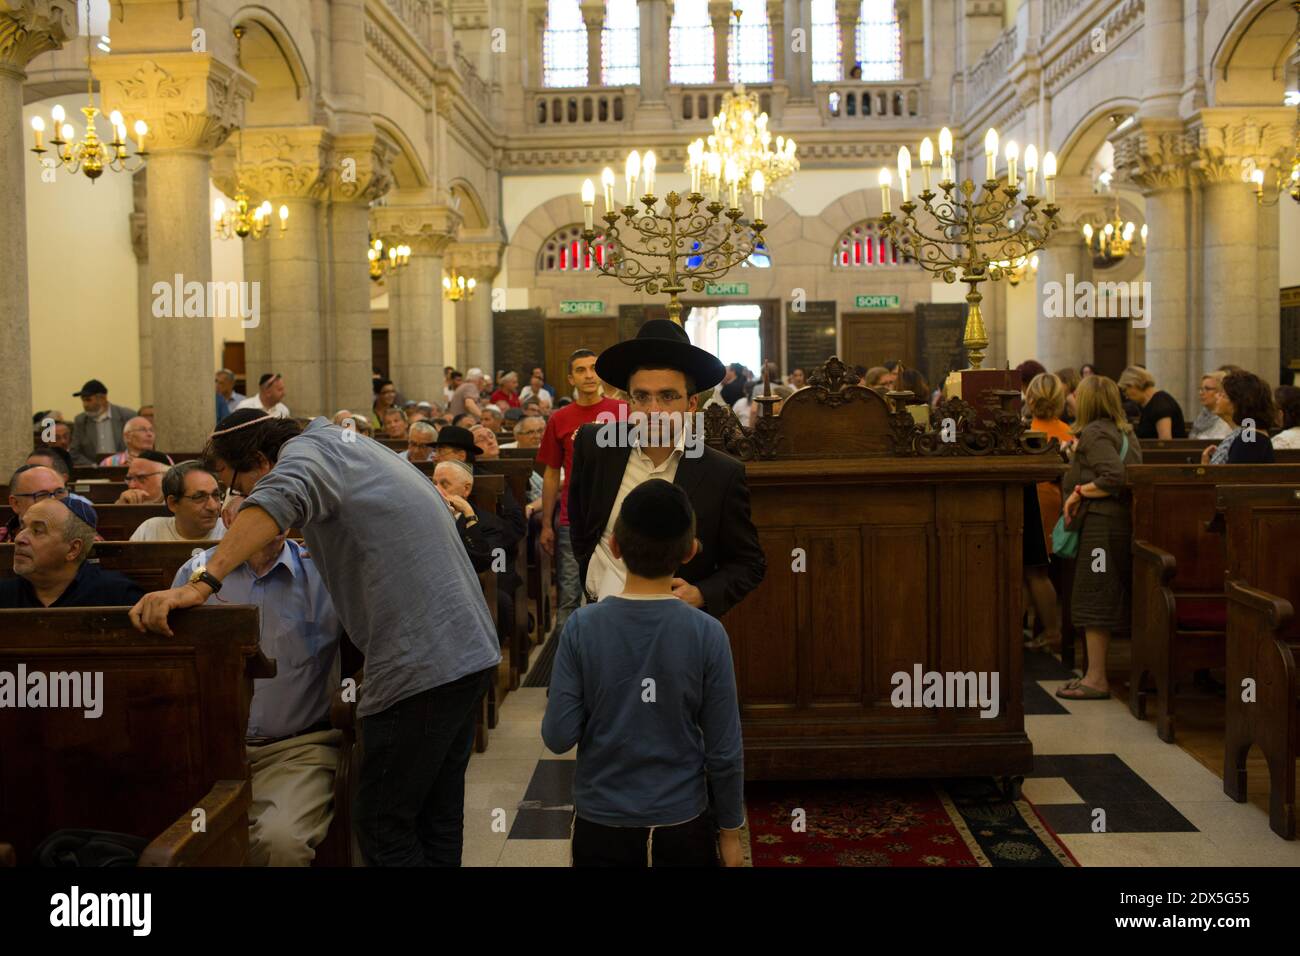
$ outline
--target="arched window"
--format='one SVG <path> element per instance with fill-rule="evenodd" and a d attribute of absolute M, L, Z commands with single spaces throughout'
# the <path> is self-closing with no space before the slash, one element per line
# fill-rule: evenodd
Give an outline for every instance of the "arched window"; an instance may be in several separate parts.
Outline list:
<path fill-rule="evenodd" d="M 834 82 L 842 79 L 841 62 L 841 45 L 835 0 L 812 0 L 811 32 L 812 70 L 812 82 Z"/>
<path fill-rule="evenodd" d="M 856 56 L 862 70 L 862 79 L 869 81 L 896 81 L 902 78 L 901 35 L 894 0 L 862 0 L 856 30 Z"/>
<path fill-rule="evenodd" d="M 876 220 L 865 220 L 852 226 L 841 235 L 833 254 L 834 267 L 851 268 L 892 267 L 907 262 L 908 258 L 900 253 L 890 238 L 881 230 Z"/>
<path fill-rule="evenodd" d="M 636 85 L 640 83 L 639 55 L 639 14 L 636 0 L 607 0 L 602 40 L 602 84 L 608 86 Z"/>
<path fill-rule="evenodd" d="M 670 30 L 670 84 L 708 84 L 714 81 L 714 44 L 713 31 L 706 3 L 693 0 L 693 2 L 676 2 Z"/>
<path fill-rule="evenodd" d="M 579 0 L 548 0 L 546 24 L 543 41 L 543 86 L 548 87 L 582 87 L 588 84 L 587 30 L 582 17 Z"/>
<path fill-rule="evenodd" d="M 537 262 L 537 272 L 592 272 L 598 263 L 603 264 L 607 255 L 603 235 L 598 233 L 589 250 L 582 238 L 582 224 L 575 223 L 557 230 L 543 243 Z"/>
<path fill-rule="evenodd" d="M 767 0 L 736 0 L 735 8 L 742 10 L 738 29 L 733 25 L 728 36 L 729 60 L 729 78 L 732 83 L 767 83 L 772 81 L 773 73 L 771 31 L 767 13 Z M 737 32 L 739 36 L 739 50 L 736 49 Z"/>

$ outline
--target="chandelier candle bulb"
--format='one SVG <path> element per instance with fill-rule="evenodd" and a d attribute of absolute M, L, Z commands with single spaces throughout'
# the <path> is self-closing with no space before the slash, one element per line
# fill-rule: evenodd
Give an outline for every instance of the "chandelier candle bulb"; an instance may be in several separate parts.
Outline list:
<path fill-rule="evenodd" d="M 584 221 L 584 228 L 590 231 L 593 227 L 594 211 L 594 195 L 595 191 L 593 181 L 589 178 L 584 180 L 581 189 L 581 198 L 583 207 Z"/>
<path fill-rule="evenodd" d="M 55 104 L 51 110 L 51 115 L 53 122 L 53 127 L 56 132 L 61 131 L 63 127 L 66 114 L 64 109 L 61 104 Z"/>
<path fill-rule="evenodd" d="M 644 171 L 645 181 L 645 192 L 647 196 L 654 196 L 655 178 L 657 160 L 654 152 L 651 150 L 646 152 L 642 162 L 642 167 Z"/>
<path fill-rule="evenodd" d="M 219 199 L 215 201 L 214 210 L 214 220 L 219 222 L 224 218 L 225 212 L 225 203 Z"/>
<path fill-rule="evenodd" d="M 1049 151 L 1043 157 L 1042 169 L 1045 185 L 1045 198 L 1048 205 L 1055 205 L 1055 182 L 1057 171 L 1057 162 L 1055 154 Z"/>
<path fill-rule="evenodd" d="M 43 118 L 39 116 L 33 116 L 31 123 L 33 129 L 35 142 L 34 151 L 39 152 L 43 152 L 43 147 L 42 136 L 45 124 Z"/>
<path fill-rule="evenodd" d="M 614 193 L 615 175 L 612 169 L 607 166 L 602 171 L 601 178 L 604 197 L 605 212 L 608 213 L 614 208 Z"/>
<path fill-rule="evenodd" d="M 708 172 L 710 183 L 710 202 L 717 202 L 719 198 L 721 174 L 721 157 L 715 152 L 710 152 L 707 157 L 708 163 Z"/>
<path fill-rule="evenodd" d="M 886 214 L 890 213 L 890 197 L 891 175 L 888 169 L 882 167 L 880 171 L 878 179 L 882 195 L 882 212 Z"/>
<path fill-rule="evenodd" d="M 985 139 L 986 167 L 986 180 L 991 181 L 996 180 L 996 167 L 999 138 L 995 128 L 990 128 L 987 133 Z"/>
<path fill-rule="evenodd" d="M 626 190 L 626 206 L 631 206 L 635 195 L 636 184 L 640 171 L 640 154 L 634 149 L 627 157 L 625 168 Z"/>
<path fill-rule="evenodd" d="M 70 123 L 64 123 L 61 128 L 62 137 L 64 142 L 71 142 L 76 132 Z"/>
<path fill-rule="evenodd" d="M 933 156 L 934 148 L 930 137 L 923 138 L 920 148 L 920 159 L 923 191 L 927 193 L 930 189 L 930 174 L 933 163 Z"/>
<path fill-rule="evenodd" d="M 1015 189 L 1018 185 L 1017 170 L 1017 164 L 1019 157 L 1019 148 L 1017 143 L 1013 140 L 1007 142 L 1005 149 L 1005 154 L 1008 165 L 1008 186 Z"/>
<path fill-rule="evenodd" d="M 765 183 L 763 175 L 761 171 L 755 170 L 751 178 L 751 192 L 753 196 L 753 214 L 756 221 L 762 219 L 763 213 L 763 204 L 765 188 Z"/>
<path fill-rule="evenodd" d="M 280 235 L 283 235 L 287 228 L 287 221 L 289 213 L 287 205 L 281 204 L 278 214 L 280 222 Z"/>
<path fill-rule="evenodd" d="M 902 199 L 905 204 L 910 201 L 909 183 L 911 170 L 911 154 L 905 145 L 899 149 L 898 160 L 898 169 Z"/>
<path fill-rule="evenodd" d="M 1253 187 L 1257 195 L 1262 195 L 1264 184 L 1264 171 L 1261 169 L 1255 169 L 1251 175 Z"/>
<path fill-rule="evenodd" d="M 1038 167 L 1038 153 L 1036 147 L 1032 144 L 1026 147 L 1024 158 L 1026 177 L 1026 187 L 1027 195 L 1031 197 L 1035 195 L 1036 189 L 1036 179 Z"/>
<path fill-rule="evenodd" d="M 941 160 L 941 182 L 952 182 L 954 173 L 952 160 L 953 144 L 953 137 L 949 128 L 943 127 L 939 135 L 939 145 Z"/>

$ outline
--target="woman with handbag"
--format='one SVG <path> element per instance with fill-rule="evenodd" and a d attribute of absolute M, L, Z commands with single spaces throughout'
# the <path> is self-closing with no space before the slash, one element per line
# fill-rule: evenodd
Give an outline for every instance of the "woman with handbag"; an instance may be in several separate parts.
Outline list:
<path fill-rule="evenodd" d="M 1086 633 L 1088 668 L 1083 677 L 1068 682 L 1056 692 L 1058 697 L 1074 700 L 1105 699 L 1110 696 L 1106 670 L 1107 651 L 1112 631 L 1129 627 L 1130 614 L 1131 522 L 1131 496 L 1126 487 L 1126 465 L 1142 463 L 1140 444 L 1125 416 L 1118 386 L 1106 376 L 1092 375 L 1083 379 L 1078 389 L 1078 418 L 1072 430 L 1078 437 L 1070 469 L 1062 485 L 1067 496 L 1053 537 L 1056 553 L 1075 556 L 1075 571 L 1071 597 L 1071 621 L 1075 628 Z"/>

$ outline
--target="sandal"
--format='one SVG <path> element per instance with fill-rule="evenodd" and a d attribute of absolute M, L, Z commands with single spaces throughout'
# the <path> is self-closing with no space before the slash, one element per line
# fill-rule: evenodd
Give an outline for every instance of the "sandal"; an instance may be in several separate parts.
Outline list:
<path fill-rule="evenodd" d="M 1062 699 L 1071 700 L 1091 700 L 1110 699 L 1111 695 L 1108 691 L 1101 691 L 1083 684 L 1081 679 L 1076 678 L 1068 682 L 1057 690 L 1055 696 Z M 1067 691 L 1076 691 L 1078 695 L 1064 693 Z"/>

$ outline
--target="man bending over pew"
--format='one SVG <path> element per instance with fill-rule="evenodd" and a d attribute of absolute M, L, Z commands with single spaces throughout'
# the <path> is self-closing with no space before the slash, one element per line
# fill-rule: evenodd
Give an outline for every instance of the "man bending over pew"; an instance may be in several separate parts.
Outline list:
<path fill-rule="evenodd" d="M 329 708 L 334 679 L 333 671 L 342 629 L 323 580 L 304 547 L 282 533 L 224 578 L 221 596 L 209 595 L 207 605 L 250 604 L 260 608 L 260 643 L 264 654 L 278 663 L 276 677 L 256 680 L 250 708 L 246 742 L 251 771 L 252 795 L 249 860 L 250 865 L 309 866 L 314 858 L 316 846 L 326 837 L 333 815 L 333 798 L 340 732 L 330 727 Z M 197 569 L 205 568 L 217 550 L 212 548 L 181 566 L 172 585 L 176 588 L 185 587 Z"/>
<path fill-rule="evenodd" d="M 135 604 L 145 593 L 139 585 L 120 573 L 102 570 L 97 563 L 87 561 L 94 542 L 98 514 L 86 499 L 73 495 L 43 499 L 28 507 L 22 519 L 22 529 L 16 537 L 13 564 L 16 577 L 0 579 L 0 608 L 89 607 Z"/>

